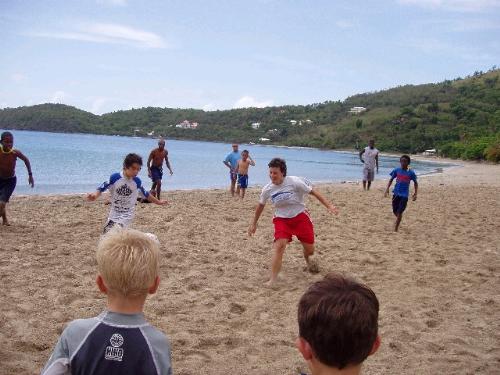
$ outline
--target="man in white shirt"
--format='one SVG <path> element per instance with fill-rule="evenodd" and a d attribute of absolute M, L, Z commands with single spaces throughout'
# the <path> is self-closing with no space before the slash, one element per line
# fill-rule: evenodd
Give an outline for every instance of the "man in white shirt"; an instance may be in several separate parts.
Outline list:
<path fill-rule="evenodd" d="M 317 198 L 331 213 L 338 214 L 337 208 L 312 187 L 310 182 L 300 177 L 286 176 L 287 169 L 285 160 L 274 157 L 268 165 L 271 182 L 264 186 L 253 220 L 248 231 L 250 236 L 256 232 L 258 220 L 263 211 L 267 200 L 271 200 L 274 208 L 274 240 L 270 279 L 267 284 L 271 286 L 276 282 L 278 274 L 281 268 L 283 254 L 287 245 L 292 239 L 294 234 L 302 244 L 304 257 L 310 271 L 317 271 L 317 266 L 310 259 L 314 252 L 314 228 L 304 203 L 305 195 L 310 194 Z"/>
<path fill-rule="evenodd" d="M 375 167 L 377 174 L 379 168 L 378 161 L 378 157 L 379 151 L 374 147 L 375 143 L 374 140 L 370 140 L 367 147 L 359 153 L 359 157 L 362 163 L 364 163 L 363 174 L 363 190 L 370 190 L 371 183 L 374 179 L 375 171 Z"/>

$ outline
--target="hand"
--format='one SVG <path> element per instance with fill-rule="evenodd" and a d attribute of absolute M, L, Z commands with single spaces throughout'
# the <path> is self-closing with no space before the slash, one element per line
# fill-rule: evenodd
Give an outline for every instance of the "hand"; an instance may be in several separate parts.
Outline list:
<path fill-rule="evenodd" d="M 361 163 L 365 164 L 364 163 L 364 160 L 362 159 L 360 159 Z"/>
<path fill-rule="evenodd" d="M 386 190 L 384 194 L 384 196 L 386 199 L 389 195 L 389 190 Z"/>
<path fill-rule="evenodd" d="M 173 171 L 171 169 L 170 171 L 170 175 L 172 176 L 173 175 Z"/>
<path fill-rule="evenodd" d="M 418 200 L 417 199 L 417 195 L 418 194 L 414 193 L 412 199 L 414 201 Z"/>
<path fill-rule="evenodd" d="M 148 170 L 148 177 L 151 178 L 152 178 L 152 175 L 151 170 Z"/>
<path fill-rule="evenodd" d="M 34 180 L 32 175 L 30 173 L 29 175 L 28 180 L 29 182 L 29 186 L 30 184 L 31 188 L 34 188 Z"/>
<path fill-rule="evenodd" d="M 91 193 L 87 194 L 87 197 L 86 197 L 88 201 L 92 201 L 96 200 L 97 196 L 97 193 Z"/>
<path fill-rule="evenodd" d="M 332 213 L 336 215 L 338 215 L 339 211 L 338 212 L 338 208 L 333 205 L 330 205 L 328 208 L 328 210 Z"/>
<path fill-rule="evenodd" d="M 248 235 L 251 236 L 256 233 L 257 225 L 254 223 L 252 223 L 249 228 L 248 231 Z"/>

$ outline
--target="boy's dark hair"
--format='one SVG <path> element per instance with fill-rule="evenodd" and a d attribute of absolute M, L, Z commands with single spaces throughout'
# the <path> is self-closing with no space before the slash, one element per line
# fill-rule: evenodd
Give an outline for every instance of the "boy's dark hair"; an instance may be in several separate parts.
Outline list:
<path fill-rule="evenodd" d="M 409 156 L 405 154 L 403 155 L 402 155 L 400 159 L 404 159 L 403 158 L 407 160 L 408 164 L 412 163 L 411 162 L 410 156 Z"/>
<path fill-rule="evenodd" d="M 378 334 L 378 319 L 379 303 L 377 297 L 371 289 L 353 280 L 331 272 L 321 280 L 311 285 L 301 298 L 298 307 L 299 335 L 307 341 L 311 347 L 316 358 L 322 363 L 328 366 L 342 369 L 349 365 L 361 364 L 370 354 Z"/>
<path fill-rule="evenodd" d="M 13 135 L 12 133 L 8 131 L 5 131 L 1 133 L 0 137 L 0 141 L 2 141 L 6 138 L 8 137 L 12 137 L 13 139 Z"/>
<path fill-rule="evenodd" d="M 268 166 L 269 168 L 273 167 L 275 168 L 279 168 L 285 177 L 286 176 L 287 170 L 287 168 L 285 160 L 280 158 L 274 158 L 269 162 Z"/>
<path fill-rule="evenodd" d="M 137 154 L 133 153 L 129 153 L 125 158 L 123 164 L 124 168 L 126 169 L 130 167 L 134 164 L 136 163 L 142 166 L 143 162 L 142 161 L 142 157 Z"/>
<path fill-rule="evenodd" d="M 249 153 L 249 151 L 245 149 L 245 150 L 242 151 L 242 153 Z"/>

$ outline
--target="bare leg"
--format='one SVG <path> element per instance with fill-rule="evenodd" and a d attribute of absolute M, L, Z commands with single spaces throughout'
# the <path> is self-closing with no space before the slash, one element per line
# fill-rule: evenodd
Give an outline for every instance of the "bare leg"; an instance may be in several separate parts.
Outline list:
<path fill-rule="evenodd" d="M 372 181 L 368 181 L 367 184 L 367 190 L 370 190 L 371 182 Z"/>
<path fill-rule="evenodd" d="M 364 179 L 362 183 L 363 183 L 363 190 L 366 190 L 366 182 Z"/>
<path fill-rule="evenodd" d="M 6 213 L 6 202 L 0 202 L 0 215 L 2 218 L 2 224 L 7 226 L 11 224 L 8 221 Z"/>
<path fill-rule="evenodd" d="M 270 279 L 266 284 L 271 287 L 276 281 L 282 265 L 282 258 L 286 247 L 288 243 L 288 239 L 279 239 L 274 242 L 273 247 L 273 252 L 271 264 L 271 275 Z"/>
<path fill-rule="evenodd" d="M 156 185 L 156 198 L 159 199 L 160 199 L 161 189 L 161 180 L 157 180 Z"/>
<path fill-rule="evenodd" d="M 157 181 L 154 181 L 151 188 L 150 192 L 154 195 L 156 194 L 156 191 Z"/>
<path fill-rule="evenodd" d="M 303 247 L 303 253 L 309 272 L 314 273 L 315 273 L 319 272 L 319 268 L 316 262 L 315 263 L 311 257 L 314 253 L 314 248 L 315 250 L 314 244 L 304 243 L 306 242 L 301 242 Z"/>
<path fill-rule="evenodd" d="M 246 189 L 242 188 L 241 191 L 241 199 L 243 199 L 245 195 Z"/>
<path fill-rule="evenodd" d="M 240 192 L 241 190 L 239 185 L 237 185 L 236 188 L 236 196 L 238 197 L 240 196 Z"/>
<path fill-rule="evenodd" d="M 397 232 L 399 228 L 400 223 L 402 218 L 402 213 L 398 213 L 400 214 L 396 214 L 395 231 Z"/>
<path fill-rule="evenodd" d="M 235 189 L 236 179 L 231 179 L 231 185 L 230 190 L 233 197 L 234 197 L 235 193 Z"/>

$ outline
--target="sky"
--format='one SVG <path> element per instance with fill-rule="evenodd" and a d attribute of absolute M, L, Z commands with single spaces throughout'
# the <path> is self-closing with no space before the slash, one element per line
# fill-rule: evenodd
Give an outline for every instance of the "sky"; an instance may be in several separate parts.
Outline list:
<path fill-rule="evenodd" d="M 63 103 L 97 114 L 142 107 L 196 108 L 210 111 L 235 108 L 317 103 L 332 100 L 342 100 L 351 95 L 385 89 L 399 85 L 435 82 L 461 77 L 500 65 L 500 0 L 383 0 L 377 1 L 339 0 L 142 0 L 0 0 L 0 108 L 14 107 L 44 103 Z"/>

